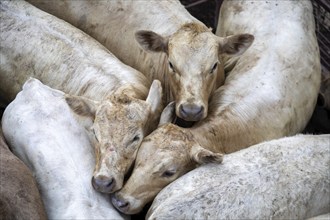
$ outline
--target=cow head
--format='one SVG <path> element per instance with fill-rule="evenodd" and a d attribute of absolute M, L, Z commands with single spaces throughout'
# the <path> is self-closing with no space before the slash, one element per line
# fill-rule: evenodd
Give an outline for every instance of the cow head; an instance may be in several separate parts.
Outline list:
<path fill-rule="evenodd" d="M 194 168 L 195 166 L 200 164 L 214 162 L 218 163 L 222 162 L 223 155 L 219 153 L 214 153 L 200 146 L 194 139 L 192 135 L 189 131 L 168 122 L 167 118 L 171 118 L 172 112 L 174 116 L 174 105 L 164 108 L 160 122 L 160 126 L 152 133 L 144 139 L 137 155 L 134 168 L 132 174 L 122 189 L 114 194 L 112 198 L 112 202 L 115 207 L 122 212 L 128 214 L 134 214 L 140 212 L 144 206 L 154 198 L 160 190 L 173 181 Z"/>
<path fill-rule="evenodd" d="M 176 115 L 181 118 L 187 121 L 199 121 L 207 116 L 208 108 L 208 103 L 210 96 L 214 90 L 223 84 L 224 80 L 224 71 L 220 56 L 222 54 L 236 55 L 241 54 L 251 45 L 254 39 L 253 35 L 247 34 L 232 35 L 224 38 L 216 36 L 206 26 L 195 23 L 188 23 L 182 27 L 170 36 L 162 36 L 151 31 L 139 31 L 135 34 L 138 42 L 144 50 L 154 52 L 163 52 L 167 54 L 168 70 L 168 77 L 171 88 L 171 93 L 173 94 L 176 104 Z"/>
<path fill-rule="evenodd" d="M 95 189 L 101 192 L 107 193 L 111 193 L 121 188 L 123 184 L 124 176 L 128 171 L 135 159 L 137 151 L 145 135 L 147 135 L 153 122 L 157 125 L 153 119 L 157 118 L 156 115 L 160 115 L 161 108 L 162 90 L 161 85 L 159 81 L 154 81 L 150 89 L 149 94 L 146 100 L 142 100 L 130 97 L 126 95 L 115 95 L 110 97 L 106 100 L 100 102 L 96 102 L 86 98 L 68 95 L 66 97 L 66 101 L 75 113 L 92 118 L 93 122 L 91 130 L 93 133 L 95 148 L 96 164 L 92 180 L 92 184 Z"/>

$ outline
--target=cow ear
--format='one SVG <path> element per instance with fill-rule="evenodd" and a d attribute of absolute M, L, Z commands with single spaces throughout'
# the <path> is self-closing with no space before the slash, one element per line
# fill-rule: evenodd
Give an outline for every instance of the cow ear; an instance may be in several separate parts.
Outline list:
<path fill-rule="evenodd" d="M 81 116 L 84 116 L 89 117 L 94 119 L 95 117 L 96 110 L 98 105 L 98 102 L 96 102 L 90 99 L 78 96 L 75 96 L 66 94 L 65 97 L 65 99 L 70 108 L 77 114 Z"/>
<path fill-rule="evenodd" d="M 168 38 L 163 37 L 155 32 L 143 30 L 142 30 L 135 32 L 135 37 L 137 41 L 144 50 L 152 52 L 163 52 L 168 53 Z"/>
<path fill-rule="evenodd" d="M 164 109 L 160 117 L 160 119 L 158 127 L 159 127 L 167 123 L 171 123 L 175 117 L 175 102 L 173 101 L 174 102 L 170 102 Z"/>
<path fill-rule="evenodd" d="M 158 113 L 158 115 L 159 115 L 163 107 L 162 99 L 163 95 L 162 87 L 160 81 L 158 80 L 154 80 L 149 90 L 148 96 L 146 100 L 146 101 L 151 107 L 151 112 L 154 113 Z"/>
<path fill-rule="evenodd" d="M 197 162 L 198 164 L 215 163 L 221 163 L 223 160 L 223 154 L 219 153 L 215 153 L 202 147 L 198 144 L 194 144 L 191 149 L 190 152 L 190 157 L 191 157 L 193 161 Z"/>
<path fill-rule="evenodd" d="M 235 35 L 232 35 L 224 38 L 220 38 L 219 43 L 220 44 L 219 51 L 221 54 L 224 53 L 230 55 L 240 55 L 243 53 L 250 47 L 254 40 L 254 36 L 250 34 L 239 34 Z"/>

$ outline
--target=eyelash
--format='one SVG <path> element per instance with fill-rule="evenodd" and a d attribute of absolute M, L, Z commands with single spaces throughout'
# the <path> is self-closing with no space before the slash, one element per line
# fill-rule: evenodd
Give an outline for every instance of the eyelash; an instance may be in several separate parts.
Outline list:
<path fill-rule="evenodd" d="M 212 68 L 210 73 L 213 73 L 217 67 L 218 63 L 215 63 L 213 67 Z"/>
<path fill-rule="evenodd" d="M 170 62 L 169 61 L 169 66 L 172 71 L 175 72 L 173 64 Z"/>
<path fill-rule="evenodd" d="M 138 141 L 140 138 L 137 134 L 132 140 L 132 142 Z"/>
<path fill-rule="evenodd" d="M 126 147 L 132 146 L 130 145 L 140 140 L 140 135 L 136 135 L 132 138 L 134 139 L 130 139 L 132 140 L 126 144 L 128 145 Z"/>
<path fill-rule="evenodd" d="M 171 177 L 176 173 L 173 171 L 165 171 L 162 175 L 162 177 Z"/>

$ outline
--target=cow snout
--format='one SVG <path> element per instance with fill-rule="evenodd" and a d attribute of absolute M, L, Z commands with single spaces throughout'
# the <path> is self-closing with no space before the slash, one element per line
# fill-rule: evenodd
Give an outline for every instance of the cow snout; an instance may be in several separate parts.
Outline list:
<path fill-rule="evenodd" d="M 116 195 L 113 195 L 111 199 L 114 206 L 120 211 L 124 213 L 126 213 L 128 210 L 130 206 L 130 203 L 124 199 L 119 197 L 115 194 Z"/>
<path fill-rule="evenodd" d="M 198 121 L 202 119 L 204 112 L 204 107 L 199 105 L 193 104 L 187 103 L 189 104 L 181 104 L 179 107 L 179 117 L 187 121 Z"/>
<path fill-rule="evenodd" d="M 110 193 L 114 187 L 115 185 L 115 180 L 113 178 L 105 177 L 107 176 L 102 176 L 94 177 L 93 175 L 92 180 L 92 184 L 94 189 L 100 192 L 106 193 Z"/>

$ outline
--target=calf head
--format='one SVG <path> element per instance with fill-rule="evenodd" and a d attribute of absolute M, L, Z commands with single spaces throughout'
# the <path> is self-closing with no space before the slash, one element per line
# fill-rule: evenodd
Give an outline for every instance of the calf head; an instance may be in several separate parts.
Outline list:
<path fill-rule="evenodd" d="M 93 122 L 91 129 L 95 147 L 96 164 L 92 180 L 92 184 L 95 189 L 101 192 L 107 193 L 111 193 L 121 188 L 123 184 L 124 176 L 128 171 L 135 159 L 137 151 L 145 135 L 147 135 L 152 124 L 157 122 L 152 121 L 156 114 L 160 114 L 161 109 L 162 89 L 159 81 L 154 81 L 150 89 L 149 94 L 146 100 L 142 100 L 130 97 L 126 95 L 112 96 L 107 99 L 100 102 L 97 102 L 81 97 L 66 95 L 66 101 L 75 113 L 92 118 Z"/>
<path fill-rule="evenodd" d="M 132 174 L 122 189 L 114 194 L 112 198 L 112 202 L 117 209 L 126 214 L 134 214 L 140 212 L 144 206 L 154 198 L 160 190 L 173 181 L 194 168 L 200 164 L 213 162 L 222 163 L 223 155 L 219 153 L 214 153 L 200 146 L 194 139 L 192 135 L 189 131 L 167 122 L 169 121 L 164 117 L 170 117 L 174 114 L 174 103 L 164 109 L 160 122 L 160 126 L 152 133 L 144 139 L 137 155 L 134 168 Z M 172 114 L 167 113 L 172 110 Z"/>
<path fill-rule="evenodd" d="M 247 34 L 232 35 L 224 38 L 216 36 L 206 26 L 195 23 L 189 23 L 184 25 L 171 36 L 161 36 L 151 31 L 140 31 L 136 32 L 136 39 L 145 51 L 159 52 L 163 52 L 167 54 L 168 62 L 168 77 L 171 88 L 176 104 L 176 115 L 181 118 L 187 121 L 199 121 L 207 116 L 209 98 L 214 90 L 223 84 L 224 80 L 224 71 L 220 56 L 222 54 L 237 55 L 243 53 L 252 43 L 254 39 L 253 35 Z"/>

